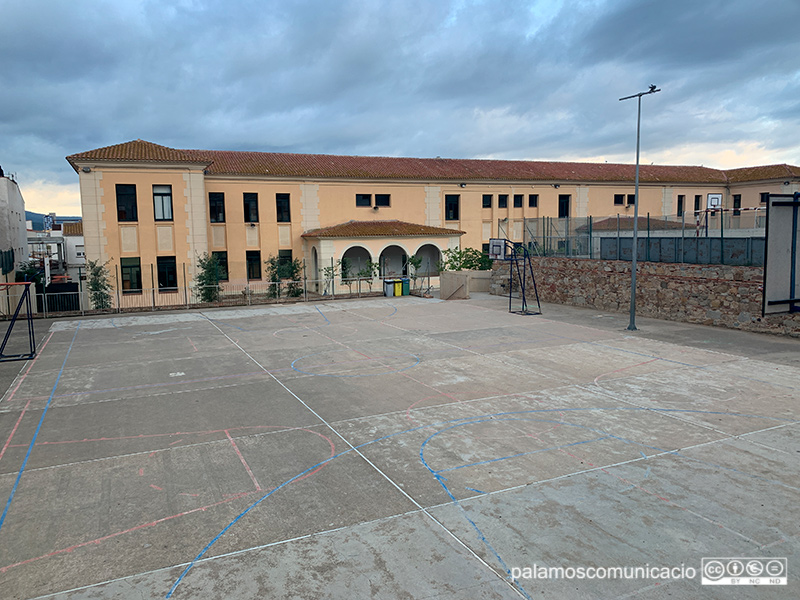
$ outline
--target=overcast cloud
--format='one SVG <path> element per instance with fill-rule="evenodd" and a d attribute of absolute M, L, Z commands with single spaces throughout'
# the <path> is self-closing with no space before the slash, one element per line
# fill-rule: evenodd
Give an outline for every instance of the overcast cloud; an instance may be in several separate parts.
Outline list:
<path fill-rule="evenodd" d="M 800 18 L 799 0 L 540 0 L 414 0 L 392 1 L 354 0 L 112 0 L 0 0 L 0 165 L 16 174 L 30 210 L 78 214 L 77 176 L 64 159 L 65 155 L 139 138 L 171 147 L 376 155 L 510 158 L 634 162 L 636 101 L 617 101 L 657 83 L 664 91 L 643 100 L 642 162 L 730 167 L 781 162 L 800 164 L 800 49 L 796 28 Z"/>

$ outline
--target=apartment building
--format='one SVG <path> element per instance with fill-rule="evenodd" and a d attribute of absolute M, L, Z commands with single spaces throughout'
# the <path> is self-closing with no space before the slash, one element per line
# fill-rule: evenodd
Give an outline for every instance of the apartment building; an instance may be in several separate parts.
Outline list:
<path fill-rule="evenodd" d="M 405 256 L 420 255 L 432 271 L 444 250 L 458 246 L 481 248 L 500 233 L 522 242 L 524 220 L 546 216 L 556 218 L 633 214 L 634 165 L 464 159 L 374 157 L 176 149 L 138 140 L 70 155 L 66 158 L 79 175 L 86 258 L 107 262 L 124 292 L 150 287 L 166 294 L 192 282 L 199 255 L 213 252 L 224 266 L 230 284 L 264 280 L 263 262 L 270 256 L 305 259 L 307 278 L 319 280 L 321 269 L 339 259 L 380 262 L 382 275 L 401 274 Z M 640 212 L 658 216 L 705 209 L 710 195 L 721 198 L 725 209 L 759 207 L 766 193 L 790 193 L 800 190 L 800 167 L 788 165 L 761 166 L 727 171 L 695 166 L 642 165 L 640 175 Z"/>

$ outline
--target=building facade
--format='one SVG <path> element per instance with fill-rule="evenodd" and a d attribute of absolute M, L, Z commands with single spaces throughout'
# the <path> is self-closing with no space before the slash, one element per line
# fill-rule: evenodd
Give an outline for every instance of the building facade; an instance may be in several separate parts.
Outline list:
<path fill-rule="evenodd" d="M 67 160 L 79 175 L 86 257 L 106 263 L 122 291 L 153 289 L 166 293 L 192 283 L 199 256 L 213 253 L 220 259 L 229 283 L 245 284 L 265 279 L 264 261 L 271 256 L 305 261 L 307 279 L 320 280 L 323 267 L 345 258 L 380 263 L 382 276 L 402 273 L 404 256 L 419 255 L 431 266 L 448 247 L 480 248 L 499 235 L 521 242 L 524 219 L 599 216 L 633 213 L 634 166 L 614 164 L 338 156 L 226 151 L 180 150 L 138 140 L 68 156 Z M 669 215 L 705 209 L 711 195 L 721 198 L 723 209 L 758 208 L 766 193 L 792 193 L 800 190 L 800 166 L 776 165 L 723 171 L 704 167 L 643 165 L 640 174 L 640 214 Z"/>

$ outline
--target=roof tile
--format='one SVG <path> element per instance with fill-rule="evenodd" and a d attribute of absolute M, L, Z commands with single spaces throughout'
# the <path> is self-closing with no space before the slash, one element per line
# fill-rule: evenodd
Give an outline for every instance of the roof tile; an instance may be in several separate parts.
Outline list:
<path fill-rule="evenodd" d="M 300 237 L 311 238 L 339 238 L 362 237 L 399 237 L 444 236 L 463 235 L 465 231 L 417 224 L 395 220 L 373 221 L 358 221 L 352 220 L 334 226 L 307 231 Z"/>

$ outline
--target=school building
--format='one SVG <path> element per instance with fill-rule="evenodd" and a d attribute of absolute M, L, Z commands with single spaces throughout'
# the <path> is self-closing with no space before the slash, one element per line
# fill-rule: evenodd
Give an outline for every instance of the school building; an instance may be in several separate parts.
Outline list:
<path fill-rule="evenodd" d="M 199 255 L 216 254 L 231 285 L 265 280 L 264 260 L 271 257 L 304 259 L 308 280 L 321 280 L 323 268 L 345 257 L 357 268 L 368 260 L 380 264 L 380 276 L 403 274 L 406 256 L 423 257 L 422 272 L 434 274 L 442 251 L 455 247 L 483 249 L 499 233 L 498 224 L 503 223 L 502 236 L 522 242 L 524 220 L 546 216 L 556 218 L 633 214 L 635 165 L 502 160 L 378 157 L 176 149 L 138 140 L 70 155 L 67 159 L 79 176 L 86 258 L 105 262 L 122 290 L 131 294 L 146 288 L 165 294 L 192 284 Z M 800 192 L 800 166 L 774 165 L 722 170 L 696 166 L 641 165 L 639 214 L 670 215 L 705 209 L 709 198 L 721 199 L 722 208 L 739 209 L 759 207 L 767 194 Z"/>

